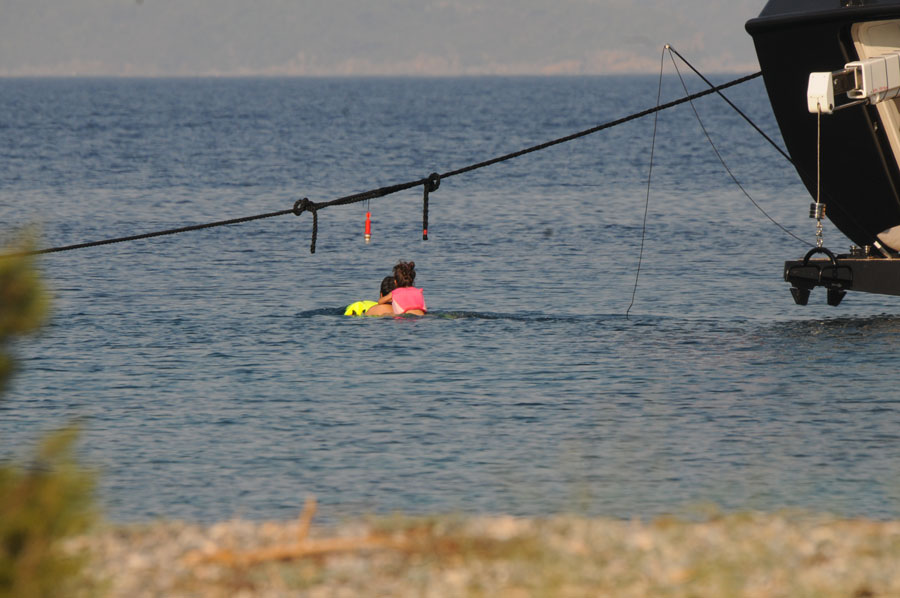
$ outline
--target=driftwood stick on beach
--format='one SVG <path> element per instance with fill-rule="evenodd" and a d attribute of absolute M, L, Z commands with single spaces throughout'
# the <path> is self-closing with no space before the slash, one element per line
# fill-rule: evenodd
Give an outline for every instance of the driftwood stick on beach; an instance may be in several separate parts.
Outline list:
<path fill-rule="evenodd" d="M 370 535 L 354 538 L 326 538 L 316 539 L 308 537 L 317 507 L 316 498 L 310 497 L 306 501 L 300 516 L 296 543 L 279 545 L 244 551 L 233 550 L 225 548 L 212 552 L 204 551 L 192 551 L 184 557 L 184 562 L 190 566 L 205 564 L 220 564 L 228 566 L 248 566 L 271 561 L 284 561 L 339 552 L 350 552 L 379 549 L 407 550 L 408 541 L 377 535 Z"/>
<path fill-rule="evenodd" d="M 300 526 L 298 532 L 298 541 L 303 542 L 308 536 L 312 521 L 317 509 L 317 502 L 315 498 L 311 496 L 306 499 L 303 510 L 300 516 Z"/>
<path fill-rule="evenodd" d="M 401 550 L 405 549 L 405 543 L 382 537 L 363 537 L 359 538 L 329 538 L 314 540 L 307 540 L 296 544 L 276 546 L 241 552 L 229 550 L 222 550 L 211 554 L 193 553 L 185 557 L 186 562 L 191 565 L 196 565 L 204 563 L 215 563 L 230 566 L 248 566 L 266 562 L 295 560 L 302 558 L 340 552 L 353 552 L 377 549 L 388 549 Z"/>

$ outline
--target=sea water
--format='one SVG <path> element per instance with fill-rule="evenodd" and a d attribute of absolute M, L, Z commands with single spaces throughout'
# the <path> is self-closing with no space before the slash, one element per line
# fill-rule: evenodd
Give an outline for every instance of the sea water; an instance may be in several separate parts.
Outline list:
<path fill-rule="evenodd" d="M 53 298 L 52 318 L 39 335 L 14 344 L 20 370 L 0 404 L 0 454 L 22 458 L 48 430 L 79 420 L 82 460 L 100 472 L 100 502 L 113 521 L 294 517 L 308 495 L 318 497 L 325 518 L 398 511 L 541 515 L 569 511 L 617 517 L 650 517 L 712 503 L 728 510 L 798 508 L 880 518 L 900 516 L 899 298 L 850 294 L 838 308 L 828 307 L 820 289 L 805 308 L 795 305 L 782 278 L 782 261 L 802 257 L 809 247 L 785 234 L 751 204 L 719 162 L 688 104 L 660 113 L 649 188 L 653 116 L 445 181 L 430 197 L 429 241 L 422 241 L 422 188 L 363 203 L 320 210 L 316 254 L 309 253 L 313 217 L 306 213 L 152 239 L 41 256 L 37 262 Z M 300 197 L 318 201 L 449 171 L 610 121 L 656 104 L 656 76 L 572 78 L 142 79 L 0 79 L 0 221 L 6 238 L 35 225 L 43 248 L 289 209 Z M 718 97 L 698 99 L 696 109 L 733 174 L 767 214 L 809 243 L 815 240 L 808 193 L 789 164 Z M 399 260 L 413 260 L 431 312 L 425 318 L 352 318 L 341 315 L 345 304 L 377 297 L 379 282 Z M 758 79 L 725 92 L 780 143 L 762 83 Z M 848 240 L 826 224 L 825 245 L 846 252 Z M 662 101 L 684 95 L 677 78 L 665 76 Z M 364 244 L 365 212 L 372 212 L 372 243 Z"/>

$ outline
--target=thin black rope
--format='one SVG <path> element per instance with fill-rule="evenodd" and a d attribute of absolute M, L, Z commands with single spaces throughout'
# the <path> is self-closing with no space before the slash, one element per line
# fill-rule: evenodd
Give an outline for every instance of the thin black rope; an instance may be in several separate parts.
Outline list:
<path fill-rule="evenodd" d="M 726 162 L 713 141 L 692 100 L 690 106 L 705 136 L 712 148 L 716 156 L 726 171 L 733 181 L 750 201 L 763 215 L 784 232 L 798 241 L 811 247 L 816 245 L 803 239 L 782 225 L 769 215 L 752 197 L 736 177 Z M 666 49 L 670 51 L 669 55 L 680 81 L 686 95 L 690 95 L 686 84 L 674 57 L 671 47 L 667 45 Z"/>
<path fill-rule="evenodd" d="M 801 176 L 809 180 L 809 177 L 801 165 L 797 163 L 774 141 L 742 111 L 720 91 L 717 91 L 718 95 L 725 101 L 755 129 L 764 138 L 791 164 L 792 164 Z M 873 233 L 864 225 L 850 212 L 846 210 L 838 203 L 834 203 L 834 207 L 841 215 L 855 226 L 874 238 L 878 236 Z M 711 82 L 701 73 L 682 55 L 670 45 L 666 46 L 673 52 L 696 74 L 710 87 L 714 87 L 713 83 Z M 827 191 L 822 191 L 827 200 L 831 200 L 830 196 Z"/>
<path fill-rule="evenodd" d="M 658 111 L 654 116 L 654 121 L 649 164 L 646 195 L 640 247 L 631 301 L 626 311 L 626 319 L 629 319 L 630 312 L 635 302 L 642 262 L 645 243 L 648 213 L 649 208 L 652 174 L 655 151 L 655 144 L 657 135 Z M 665 52 L 665 48 L 661 54 L 657 101 L 657 107 L 660 103 L 663 77 Z"/>
<path fill-rule="evenodd" d="M 4 255 L 0 257 L 11 257 L 54 253 L 151 238 L 241 223 L 290 214 L 299 215 L 306 211 L 312 212 L 314 216 L 314 227 L 310 253 L 315 253 L 317 225 L 317 212 L 327 207 L 345 205 L 379 198 L 431 183 L 433 174 L 427 177 L 348 195 L 324 202 L 314 202 L 307 200 L 298 200 L 292 209 L 283 210 L 250 216 L 168 229 L 146 233 Z M 761 76 L 761 71 L 731 81 L 655 107 L 569 135 L 438 175 L 440 180 L 463 174 L 590 135 L 682 104 L 746 82 Z"/>
<path fill-rule="evenodd" d="M 783 149 L 737 106 L 727 97 L 720 91 L 717 90 L 717 94 L 748 123 L 767 141 L 790 163 L 794 165 L 794 162 L 784 149 Z M 698 76 L 710 87 L 715 87 L 712 83 L 672 46 L 667 44 L 666 48 L 677 56 Z"/>

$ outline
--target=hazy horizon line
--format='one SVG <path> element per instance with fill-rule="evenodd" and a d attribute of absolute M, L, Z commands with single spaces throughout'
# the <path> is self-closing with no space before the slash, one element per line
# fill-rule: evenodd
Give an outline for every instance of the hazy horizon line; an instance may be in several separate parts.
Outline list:
<path fill-rule="evenodd" d="M 364 59 L 349 59 L 331 64 L 324 64 L 301 53 L 291 60 L 279 64 L 264 66 L 236 66 L 193 68 L 187 65 L 166 68 L 151 64 L 112 64 L 106 61 L 78 59 L 46 65 L 24 64 L 13 67 L 0 67 L 0 78 L 65 77 L 182 78 L 317 77 L 322 78 L 375 77 L 416 77 L 441 78 L 491 76 L 527 76 L 542 77 L 565 76 L 597 76 L 631 74 L 658 74 L 661 66 L 660 59 L 633 52 L 603 51 L 584 58 L 565 59 L 544 63 L 525 62 L 511 63 L 489 61 L 481 64 L 462 64 L 456 59 L 451 60 L 425 54 L 393 61 L 375 61 Z M 714 57 L 702 57 L 695 62 L 701 72 L 717 74 L 756 72 L 759 68 L 757 60 L 743 60 L 727 55 Z M 672 66 L 666 61 L 662 64 L 665 72 L 673 72 Z"/>
<path fill-rule="evenodd" d="M 492 73 L 480 74 L 377 74 L 317 74 L 295 75 L 251 74 L 160 74 L 146 75 L 124 74 L 93 74 L 89 73 L 67 74 L 7 74 L 0 72 L 0 79 L 171 79 L 366 79 L 452 79 L 475 78 L 543 78 L 614 77 L 645 76 L 659 76 L 658 72 L 633 71 L 635 72 L 617 72 L 570 74 L 521 73 L 515 74 Z M 752 74 L 760 70 L 758 68 L 745 70 L 721 70 L 704 72 L 705 76 Z M 663 75 L 677 77 L 677 73 L 669 72 Z"/>

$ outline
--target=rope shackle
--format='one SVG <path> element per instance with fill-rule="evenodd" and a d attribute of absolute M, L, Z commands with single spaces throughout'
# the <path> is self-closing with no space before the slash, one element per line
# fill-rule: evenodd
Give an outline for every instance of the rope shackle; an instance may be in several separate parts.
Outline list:
<path fill-rule="evenodd" d="M 294 215 L 299 216 L 305 211 L 311 212 L 313 216 L 313 221 L 312 236 L 310 248 L 310 253 L 315 255 L 316 249 L 318 223 L 318 214 L 317 216 L 318 205 L 307 198 L 303 198 L 298 200 L 294 203 L 293 210 Z"/>
<path fill-rule="evenodd" d="M 429 199 L 429 194 L 437 190 L 440 186 L 441 178 L 439 174 L 434 172 L 428 176 L 423 185 L 424 189 L 423 196 L 423 240 L 428 240 L 428 221 Z"/>

